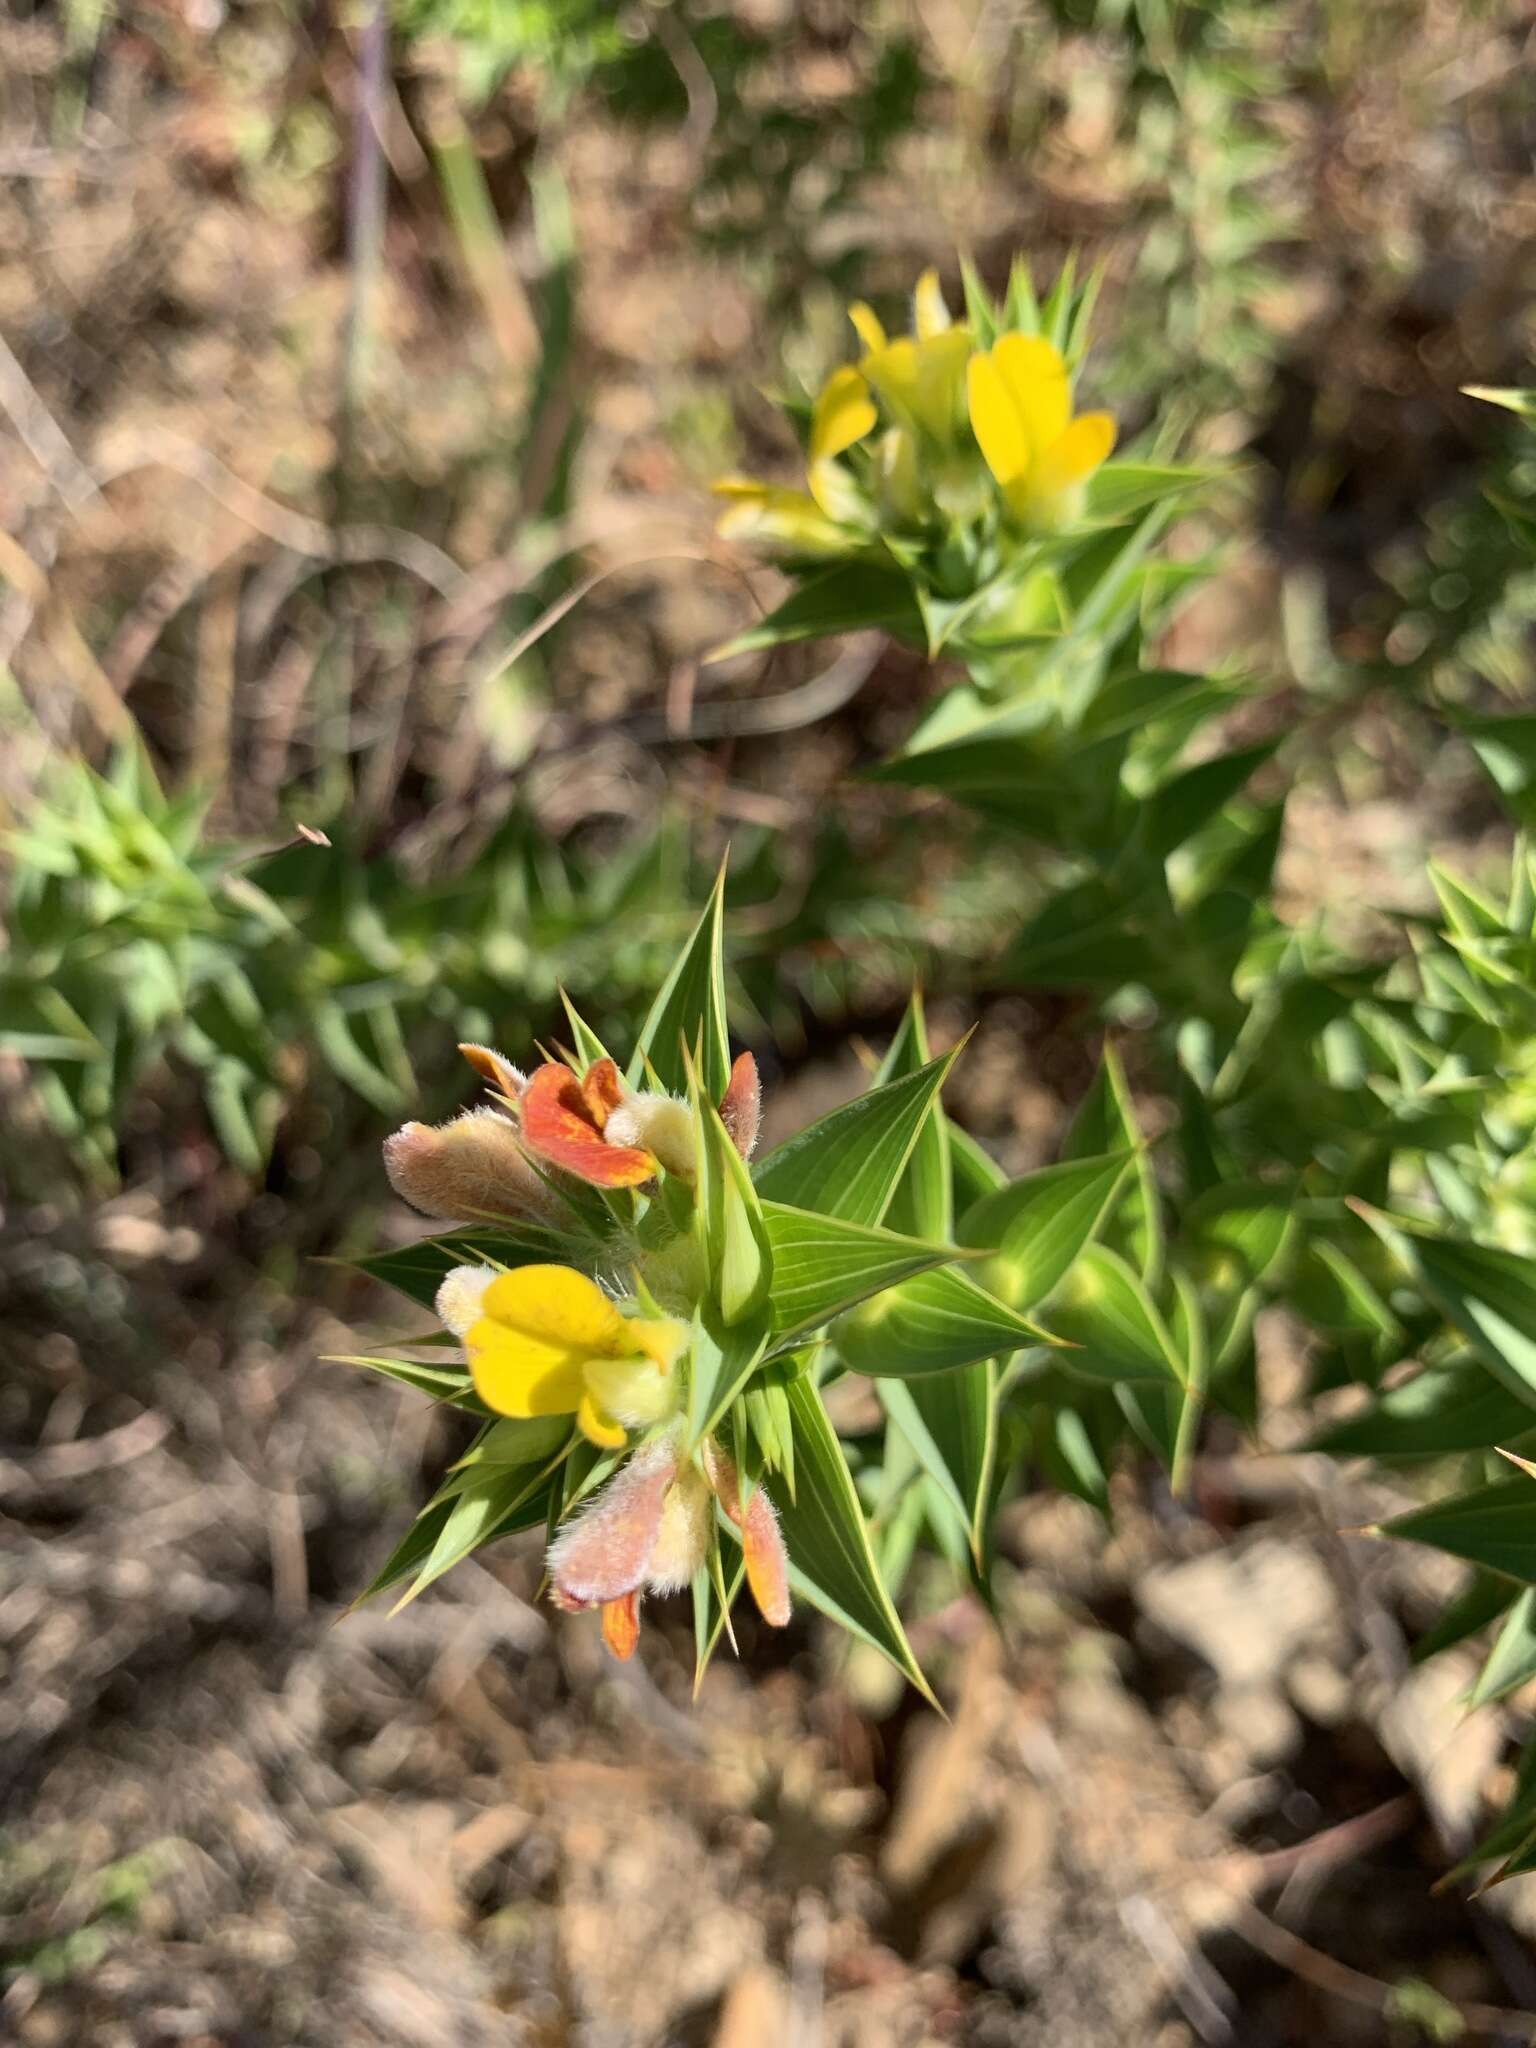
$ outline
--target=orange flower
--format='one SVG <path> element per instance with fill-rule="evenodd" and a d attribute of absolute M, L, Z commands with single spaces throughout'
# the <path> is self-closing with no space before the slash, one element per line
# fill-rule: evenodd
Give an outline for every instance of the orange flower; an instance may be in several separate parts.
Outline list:
<path fill-rule="evenodd" d="M 691 1181 L 696 1171 L 697 1142 L 692 1113 L 683 1100 L 658 1092 L 629 1090 L 611 1057 L 595 1061 L 580 1078 L 562 1063 L 551 1062 L 536 1070 L 520 1099 L 524 1142 L 534 1155 L 596 1187 L 639 1187 L 663 1170 Z M 743 1157 L 751 1155 L 760 1117 L 760 1087 L 753 1055 L 743 1052 L 735 1062 L 720 1107 L 721 1118 Z"/>

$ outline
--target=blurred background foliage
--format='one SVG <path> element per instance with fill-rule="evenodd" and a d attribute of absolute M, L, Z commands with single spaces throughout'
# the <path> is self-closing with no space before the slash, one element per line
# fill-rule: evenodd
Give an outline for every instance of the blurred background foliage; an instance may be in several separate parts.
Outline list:
<path fill-rule="evenodd" d="M 1524 352 L 1531 98 L 1516 10 L 1397 4 L 1394 66 L 1367 67 L 1344 9 L 1083 1 L 1026 9 L 407 4 L 387 10 L 109 8 L 22 24 L 11 87 L 11 413 L 29 450 L 11 475 L 6 802 L 16 823 L 1 1026 L 66 1167 L 111 1174 L 116 1140 L 175 1074 L 196 1078 L 216 1142 L 248 1174 L 282 1144 L 283 1104 L 337 1083 L 377 1113 L 440 1085 L 454 1035 L 536 1030 L 561 978 L 621 1015 L 728 831 L 738 837 L 743 1029 L 794 1048 L 845 1016 L 882 1018 L 914 969 L 944 989 L 986 980 L 986 902 L 1031 885 L 1013 850 L 925 813 L 935 853 L 920 872 L 903 850 L 909 809 L 866 792 L 840 827 L 787 832 L 841 772 L 876 753 L 924 680 L 889 654 L 822 691 L 798 650 L 701 668 L 709 644 L 752 615 L 741 569 L 706 534 L 699 486 L 717 470 L 786 453 L 751 381 L 813 385 L 847 351 L 839 307 L 856 290 L 885 308 L 921 262 L 967 247 L 992 277 L 1022 248 L 1042 278 L 1071 249 L 1105 268 L 1089 383 L 1158 454 L 1224 460 L 1229 480 L 1182 524 L 1179 551 L 1220 570 L 1166 628 L 1179 660 L 1254 664 L 1277 711 L 1298 690 L 1324 708 L 1321 777 L 1385 799 L 1421 725 L 1382 701 L 1519 692 L 1532 591 L 1482 473 L 1502 460 L 1517 497 L 1530 463 L 1455 388 L 1515 372 Z M 50 227 L 65 176 L 79 233 L 62 246 Z M 331 836 L 263 864 L 297 820 Z M 128 112 L 154 125 L 154 157 L 123 147 Z"/>

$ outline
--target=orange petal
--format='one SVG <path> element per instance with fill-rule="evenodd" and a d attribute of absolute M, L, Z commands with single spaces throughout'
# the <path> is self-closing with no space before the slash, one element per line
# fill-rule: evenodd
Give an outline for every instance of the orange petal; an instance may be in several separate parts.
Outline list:
<path fill-rule="evenodd" d="M 632 1592 L 619 1599 L 604 1603 L 602 1610 L 602 1634 L 605 1645 L 614 1657 L 621 1661 L 628 1661 L 633 1655 L 638 1644 L 640 1627 L 639 1592 Z"/>
<path fill-rule="evenodd" d="M 578 1078 L 561 1063 L 546 1063 L 535 1072 L 522 1098 L 523 1137 L 528 1147 L 550 1164 L 568 1171 L 591 1185 L 614 1188 L 638 1186 L 655 1177 L 658 1168 L 650 1153 L 639 1148 L 608 1146 L 593 1121 Z"/>
<path fill-rule="evenodd" d="M 758 1483 L 744 1509 L 741 1504 L 736 1467 L 713 1439 L 707 1439 L 704 1448 L 706 1471 L 722 1508 L 741 1535 L 749 1588 L 764 1620 L 777 1628 L 787 1624 L 791 1616 L 787 1554 L 777 1517 L 764 1485 Z"/>
<path fill-rule="evenodd" d="M 743 1160 L 750 1158 L 757 1141 L 761 1117 L 761 1084 L 755 1060 L 751 1052 L 742 1052 L 733 1063 L 727 1088 L 719 1106 L 721 1121 Z"/>
<path fill-rule="evenodd" d="M 549 1549 L 547 1560 L 556 1604 L 568 1609 L 618 1601 L 636 1590 L 645 1579 L 660 1531 L 664 1499 L 676 1476 L 679 1462 L 677 1443 L 660 1440 L 637 1453 L 578 1516 L 564 1524 Z"/>
<path fill-rule="evenodd" d="M 625 1097 L 625 1087 L 614 1060 L 605 1056 L 589 1067 L 581 1083 L 581 1093 L 588 1113 L 599 1133 L 605 1129 L 609 1116 Z"/>
<path fill-rule="evenodd" d="M 526 1084 L 525 1078 L 515 1066 L 502 1055 L 490 1047 L 468 1042 L 459 1044 L 458 1049 L 475 1070 L 484 1079 L 506 1099 L 514 1104 L 519 1100 Z"/>

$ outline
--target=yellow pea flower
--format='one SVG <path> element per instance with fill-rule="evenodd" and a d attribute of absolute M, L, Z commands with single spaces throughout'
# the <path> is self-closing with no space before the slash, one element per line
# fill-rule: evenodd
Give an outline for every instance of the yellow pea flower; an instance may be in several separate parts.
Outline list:
<path fill-rule="evenodd" d="M 866 382 L 857 370 L 845 366 L 832 374 L 815 402 L 810 429 L 808 475 L 809 492 L 822 511 L 835 521 L 857 520 L 860 509 L 858 495 L 851 479 L 835 459 L 865 437 L 874 428 L 878 416 Z"/>
<path fill-rule="evenodd" d="M 806 491 L 770 485 L 748 478 L 727 477 L 716 482 L 712 489 L 731 502 L 719 522 L 720 533 L 730 537 L 776 542 L 806 553 L 846 553 L 850 537 L 848 529 L 867 522 L 867 510 L 853 481 L 836 459 L 871 431 L 878 417 L 866 383 L 857 371 L 847 366 L 833 373 L 816 400 L 810 426 Z"/>
<path fill-rule="evenodd" d="M 849 317 L 866 350 L 857 370 L 903 424 L 919 429 L 947 447 L 961 420 L 967 361 L 973 345 L 969 327 L 952 322 L 935 270 L 929 270 L 920 278 L 913 294 L 913 336 L 888 340 L 881 322 L 868 305 L 861 302 L 851 307 Z"/>
<path fill-rule="evenodd" d="M 522 1418 L 573 1413 L 587 1439 L 605 1449 L 621 1448 L 629 1428 L 647 1427 L 668 1417 L 678 1406 L 680 1390 L 674 1368 L 686 1342 L 687 1326 L 671 1318 L 626 1317 L 591 1279 L 570 1267 L 537 1263 L 493 1276 L 483 1290 L 478 1317 L 465 1332 L 465 1343 L 476 1393 L 497 1413 Z"/>
<path fill-rule="evenodd" d="M 1114 418 L 1102 411 L 1073 417 L 1070 379 L 1060 352 L 1042 336 L 1014 332 L 1001 335 L 990 351 L 972 356 L 966 373 L 972 430 L 988 467 L 1014 513 L 1027 525 L 1050 526 L 1075 515 L 1081 503 L 1081 488 L 1112 451 L 1116 434 Z"/>

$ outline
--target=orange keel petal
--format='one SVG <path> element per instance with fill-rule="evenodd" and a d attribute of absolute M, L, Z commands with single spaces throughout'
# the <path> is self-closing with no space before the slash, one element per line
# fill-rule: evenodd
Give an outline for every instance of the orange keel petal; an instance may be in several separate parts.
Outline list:
<path fill-rule="evenodd" d="M 743 1509 L 735 1465 L 712 1438 L 704 1446 L 707 1475 L 723 1510 L 740 1532 L 749 1588 L 764 1620 L 776 1628 L 786 1625 L 791 1617 L 787 1554 L 775 1510 L 762 1483 L 757 1484 Z"/>
<path fill-rule="evenodd" d="M 621 1661 L 628 1661 L 633 1655 L 638 1644 L 640 1627 L 640 1596 L 637 1590 L 619 1599 L 607 1602 L 602 1606 L 602 1632 L 604 1643 L 613 1656 Z"/>
<path fill-rule="evenodd" d="M 604 1056 L 589 1067 L 581 1082 L 581 1094 L 588 1114 L 597 1131 L 603 1131 L 613 1110 L 618 1107 L 625 1094 L 624 1084 L 613 1058 Z"/>
<path fill-rule="evenodd" d="M 655 1177 L 658 1168 L 650 1153 L 638 1147 L 607 1146 L 593 1121 L 579 1081 L 571 1071 L 560 1063 L 546 1063 L 533 1074 L 521 1102 L 524 1142 L 549 1164 L 566 1170 L 591 1185 L 614 1188 L 638 1186 Z"/>

